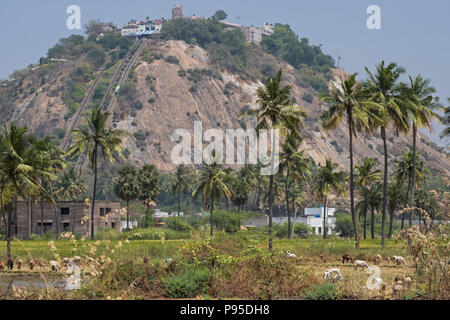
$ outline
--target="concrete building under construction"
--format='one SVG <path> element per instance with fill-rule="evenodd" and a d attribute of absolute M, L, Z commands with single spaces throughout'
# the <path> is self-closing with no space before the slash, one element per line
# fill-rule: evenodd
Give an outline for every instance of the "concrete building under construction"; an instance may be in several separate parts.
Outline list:
<path fill-rule="evenodd" d="M 10 226 L 11 236 L 22 239 L 27 238 L 32 234 L 50 233 L 72 232 L 76 234 L 88 235 L 90 231 L 90 213 L 90 205 L 83 202 L 69 201 L 57 201 L 55 205 L 48 202 L 18 201 L 17 208 L 12 210 Z M 94 211 L 94 232 L 102 228 L 114 229 L 120 232 L 120 202 L 104 201 L 96 200 Z"/>

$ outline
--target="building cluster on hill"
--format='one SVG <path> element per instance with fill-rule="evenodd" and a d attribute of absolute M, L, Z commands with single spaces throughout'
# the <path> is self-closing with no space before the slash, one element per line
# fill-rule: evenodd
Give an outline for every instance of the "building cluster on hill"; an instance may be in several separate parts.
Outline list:
<path fill-rule="evenodd" d="M 150 19 L 148 16 L 144 21 L 131 20 L 121 28 L 118 28 L 123 36 L 146 36 L 160 33 L 163 25 L 167 20 L 163 18 L 157 19 Z M 247 42 L 256 43 L 260 43 L 264 36 L 270 36 L 274 31 L 273 25 L 267 23 L 262 26 L 246 26 L 229 22 L 221 21 L 228 30 L 240 29 L 243 33 Z M 181 5 L 175 5 L 172 9 L 172 19 L 184 19 L 188 20 L 207 19 L 194 14 L 191 16 L 184 16 L 183 10 Z"/>

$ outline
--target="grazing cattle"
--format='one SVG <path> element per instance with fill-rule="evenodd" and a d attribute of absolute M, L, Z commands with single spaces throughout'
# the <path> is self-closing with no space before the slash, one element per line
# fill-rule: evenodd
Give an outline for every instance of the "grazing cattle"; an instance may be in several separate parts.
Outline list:
<path fill-rule="evenodd" d="M 373 283 L 375 288 L 383 292 L 386 290 L 386 284 L 381 278 L 377 277 L 374 279 L 374 283 Z"/>
<path fill-rule="evenodd" d="M 384 258 L 387 263 L 389 264 L 391 260 L 389 256 L 385 256 Z"/>
<path fill-rule="evenodd" d="M 0 262 L 0 270 L 4 270 L 5 266 L 3 262 L 1 260 Z"/>
<path fill-rule="evenodd" d="M 335 280 L 342 280 L 344 279 L 342 275 L 341 274 L 340 269 L 336 268 L 332 268 L 334 269 L 327 269 L 324 273 L 324 280 L 330 279 Z"/>
<path fill-rule="evenodd" d="M 148 264 L 149 262 L 149 260 L 146 256 L 143 260 L 144 264 Z"/>
<path fill-rule="evenodd" d="M 353 260 L 351 256 L 347 254 L 346 254 L 342 256 L 342 263 L 345 264 L 345 262 L 353 263 Z"/>
<path fill-rule="evenodd" d="M 30 270 L 34 270 L 33 269 L 35 265 L 35 262 L 32 260 L 29 261 L 29 266 Z"/>
<path fill-rule="evenodd" d="M 23 260 L 21 259 L 20 258 L 17 262 L 17 269 L 20 270 L 22 269 L 23 265 Z"/>
<path fill-rule="evenodd" d="M 375 265 L 379 265 L 382 261 L 382 259 L 380 255 L 375 255 L 377 256 L 374 256 L 372 260 Z"/>
<path fill-rule="evenodd" d="M 7 264 L 8 269 L 11 270 L 13 269 L 14 265 L 14 263 L 12 259 L 8 259 Z"/>
<path fill-rule="evenodd" d="M 404 282 L 404 283 L 407 288 L 411 288 L 410 287 L 412 283 L 412 277 L 408 276 L 406 276 Z"/>
<path fill-rule="evenodd" d="M 368 268 L 368 264 L 363 260 L 356 260 L 354 263 L 354 267 L 356 271 L 358 267 L 361 267 L 361 269 Z"/>

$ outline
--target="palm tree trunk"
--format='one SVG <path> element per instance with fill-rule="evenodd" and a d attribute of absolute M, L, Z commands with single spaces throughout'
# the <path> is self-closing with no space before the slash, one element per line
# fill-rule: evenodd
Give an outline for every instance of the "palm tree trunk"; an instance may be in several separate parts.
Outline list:
<path fill-rule="evenodd" d="M 73 216 L 72 219 L 72 225 L 71 230 L 73 235 L 75 231 L 76 218 L 78 209 L 78 194 L 75 200 L 75 205 L 76 203 L 75 209 L 72 216 Z"/>
<path fill-rule="evenodd" d="M 392 210 L 390 210 L 390 214 L 389 229 L 388 238 L 391 239 L 392 235 L 393 225 L 394 211 Z"/>
<path fill-rule="evenodd" d="M 260 197 L 261 191 L 260 193 L 261 186 L 261 182 L 259 179 L 258 184 L 257 194 L 256 203 L 256 211 L 259 211 L 260 205 Z"/>
<path fill-rule="evenodd" d="M 364 240 L 367 239 L 367 208 L 364 208 L 364 220 L 363 224 L 364 234 L 363 236 Z"/>
<path fill-rule="evenodd" d="M 27 201 L 27 213 L 28 211 L 27 218 L 27 238 L 28 240 L 31 234 L 32 218 L 32 202 L 31 198 L 28 198 Z"/>
<path fill-rule="evenodd" d="M 214 203 L 214 197 L 211 202 L 210 211 L 210 236 L 213 237 L 213 219 Z"/>
<path fill-rule="evenodd" d="M 323 239 L 326 239 L 327 235 L 327 196 L 325 196 L 324 199 L 324 204 L 323 221 Z"/>
<path fill-rule="evenodd" d="M 7 246 L 7 256 L 8 260 L 11 259 L 11 229 L 12 213 L 11 206 L 8 206 L 8 216 L 6 230 L 7 230 L 6 234 Z"/>
<path fill-rule="evenodd" d="M 127 221 L 127 231 L 130 230 L 129 225 L 129 202 L 128 200 L 126 201 L 127 213 L 126 217 Z"/>
<path fill-rule="evenodd" d="M 178 217 L 180 217 L 181 205 L 181 191 L 179 191 L 178 194 Z"/>
<path fill-rule="evenodd" d="M 60 231 L 60 221 L 56 204 L 51 203 L 54 211 L 56 227 L 56 234 L 59 235 Z M 50 183 L 49 186 L 50 192 L 52 199 L 54 199 L 52 185 L 52 183 Z"/>
<path fill-rule="evenodd" d="M 290 171 L 289 173 L 289 165 L 287 165 L 287 170 L 285 186 L 286 200 L 286 208 L 288 219 L 288 239 L 291 239 L 291 219 L 289 207 L 289 189 L 288 184 Z"/>
<path fill-rule="evenodd" d="M 375 221 L 375 210 L 373 206 L 371 208 L 371 239 L 374 239 L 375 237 L 374 233 Z"/>
<path fill-rule="evenodd" d="M 272 223 L 273 205 L 273 175 L 270 175 L 269 182 L 269 231 L 268 229 L 269 237 L 269 251 L 273 251 L 273 247 L 272 242 L 273 242 L 272 235 L 273 221 Z"/>
<path fill-rule="evenodd" d="M 411 176 L 411 194 L 410 207 L 412 208 L 414 207 L 415 197 L 415 186 L 416 156 L 416 143 L 417 129 L 415 121 L 413 123 L 413 161 L 413 166 Z M 409 228 L 413 227 L 412 226 L 412 216 L 415 212 L 410 210 L 409 215 Z M 411 246 L 411 241 L 409 237 L 408 242 Z M 419 226 L 420 228 L 420 224 L 419 222 Z"/>
<path fill-rule="evenodd" d="M 360 248 L 359 235 L 357 223 L 355 214 L 354 201 L 354 175 L 353 152 L 353 138 L 352 115 L 351 111 L 349 111 L 347 117 L 348 115 L 349 137 L 349 142 L 350 164 L 350 187 L 351 209 L 351 213 L 354 231 L 355 237 L 355 248 L 358 249 Z"/>
<path fill-rule="evenodd" d="M 93 240 L 94 240 L 94 230 L 95 225 L 94 220 L 94 212 L 96 195 L 97 179 L 97 143 L 95 143 L 94 150 L 94 179 L 93 192 L 93 196 L 91 210 L 91 232 L 90 239 Z"/>
<path fill-rule="evenodd" d="M 40 200 L 40 218 L 41 222 L 40 233 L 41 238 L 43 234 L 44 221 L 43 223 L 44 219 L 43 216 L 45 215 L 43 214 L 44 208 L 43 197 L 41 197 Z"/>
<path fill-rule="evenodd" d="M 404 207 L 406 208 L 408 205 L 409 194 L 411 187 L 411 174 L 408 174 L 408 181 L 407 192 L 404 201 Z M 404 222 L 405 218 L 404 217 L 404 213 L 402 214 L 401 225 L 401 229 L 405 228 L 404 227 Z"/>
<path fill-rule="evenodd" d="M 297 211 L 295 204 L 295 200 L 293 203 L 293 213 L 294 211 L 293 223 L 291 233 L 291 238 L 293 238 L 295 226 L 296 223 Z"/>
<path fill-rule="evenodd" d="M 381 135 L 383 140 L 384 154 L 384 167 L 383 188 L 383 206 L 382 211 L 381 232 L 381 243 L 383 250 L 385 247 L 385 222 L 387 206 L 387 191 L 388 169 L 388 154 L 387 149 L 386 134 L 385 127 L 381 126 Z"/>

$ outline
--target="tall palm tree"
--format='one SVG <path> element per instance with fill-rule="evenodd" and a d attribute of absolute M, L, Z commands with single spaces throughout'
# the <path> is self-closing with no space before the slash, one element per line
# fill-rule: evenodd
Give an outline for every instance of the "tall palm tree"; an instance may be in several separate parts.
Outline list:
<path fill-rule="evenodd" d="M 171 192 L 178 195 L 178 217 L 180 216 L 181 208 L 181 194 L 191 191 L 192 180 L 192 176 L 190 170 L 183 163 L 177 166 L 175 171 L 172 175 L 170 185 Z"/>
<path fill-rule="evenodd" d="M 139 195 L 139 199 L 145 203 L 146 207 L 145 223 L 145 227 L 149 226 L 148 225 L 148 216 L 150 213 L 150 205 L 157 200 L 159 192 L 159 173 L 156 167 L 150 164 L 146 164 L 138 173 Z"/>
<path fill-rule="evenodd" d="M 304 110 L 298 106 L 294 105 L 291 95 L 292 86 L 281 86 L 282 70 L 280 69 L 275 77 L 266 79 L 265 86 L 257 89 L 257 102 L 259 106 L 257 109 L 250 109 L 246 114 L 256 116 L 257 120 L 256 130 L 258 134 L 264 129 L 268 129 L 279 128 L 282 133 L 286 134 L 286 131 L 291 131 L 293 135 L 300 136 L 299 129 L 302 122 L 301 118 L 306 116 Z M 273 251 L 273 239 L 272 232 L 273 226 L 272 222 L 273 204 L 273 188 L 274 180 L 273 173 L 269 178 L 269 250 Z M 271 173 L 275 170 L 274 165 L 275 153 L 274 151 L 276 134 L 272 135 L 272 149 Z"/>
<path fill-rule="evenodd" d="M 416 150 L 417 130 L 425 126 L 431 133 L 432 129 L 431 124 L 433 118 L 437 119 L 441 118 L 434 110 L 442 109 L 433 96 L 436 92 L 435 88 L 430 86 L 430 80 L 423 78 L 420 74 L 413 79 L 410 75 L 409 78 L 409 83 L 407 84 L 402 83 L 400 88 L 409 108 L 412 125 L 413 138 L 412 153 L 412 161 L 411 190 L 410 207 L 414 207 L 415 191 L 415 176 L 416 172 L 415 168 L 416 164 Z M 412 227 L 412 212 L 409 213 L 409 227 Z"/>
<path fill-rule="evenodd" d="M 407 117 L 408 112 L 404 105 L 402 98 L 399 93 L 399 87 L 398 82 L 401 75 L 405 72 L 403 68 L 398 67 L 396 63 L 391 63 L 386 66 L 383 60 L 376 68 L 376 73 L 374 74 L 366 67 L 365 69 L 368 75 L 368 78 L 365 84 L 365 91 L 372 101 L 378 105 L 372 112 L 382 121 L 373 122 L 372 128 L 379 127 L 382 140 L 383 140 L 384 162 L 383 187 L 383 202 L 382 211 L 381 234 L 381 244 L 383 249 L 385 246 L 385 224 L 387 205 L 388 164 L 388 157 L 387 144 L 386 129 L 388 125 L 392 125 L 396 133 L 403 132 L 407 132 L 409 128 Z"/>
<path fill-rule="evenodd" d="M 105 128 L 110 112 L 103 112 L 98 108 L 94 108 L 92 111 L 90 116 L 86 118 L 88 126 L 85 128 L 74 130 L 73 144 L 69 149 L 67 154 L 70 159 L 80 155 L 87 153 L 91 167 L 94 174 L 93 193 L 91 209 L 91 223 L 90 238 L 94 240 L 94 211 L 97 187 L 98 163 L 98 159 L 99 153 L 107 161 L 113 162 L 121 157 L 123 158 L 122 151 L 122 139 L 126 134 L 122 131 Z"/>
<path fill-rule="evenodd" d="M 136 168 L 131 166 L 126 166 L 121 168 L 120 168 L 114 180 L 113 185 L 114 192 L 118 198 L 126 202 L 127 211 L 126 216 L 127 226 L 127 230 L 130 230 L 129 225 L 129 202 L 135 200 L 140 194 L 140 185 L 138 181 L 138 172 Z"/>
<path fill-rule="evenodd" d="M 232 194 L 231 186 L 229 184 L 229 170 L 223 168 L 223 165 L 218 163 L 217 159 L 213 159 L 212 164 L 203 164 L 198 170 L 198 178 L 196 187 L 193 192 L 192 196 L 196 199 L 200 196 L 205 207 L 209 209 L 210 213 L 210 235 L 213 236 L 213 214 L 216 202 L 225 197 L 227 200 L 231 200 Z"/>
<path fill-rule="evenodd" d="M 80 177 L 78 177 L 75 167 L 71 166 L 64 172 L 57 182 L 56 185 L 55 195 L 64 200 L 71 200 L 75 199 L 76 205 L 76 209 L 78 209 L 78 206 L 80 195 L 86 192 L 86 188 Z M 74 234 L 77 217 L 76 210 L 73 214 L 71 230 Z"/>
<path fill-rule="evenodd" d="M 18 127 L 12 123 L 9 130 L 4 124 L 2 135 L 0 135 L 0 203 L 5 229 L 7 245 L 7 257 L 11 260 L 11 227 L 13 203 L 17 203 L 17 199 L 19 196 L 36 198 L 42 195 L 51 202 L 53 200 L 49 193 L 40 185 L 37 178 L 38 174 L 53 177 L 52 173 L 48 171 L 42 171 L 37 174 L 36 169 L 31 165 L 32 141 L 30 137 L 27 133 L 27 127 Z"/>
<path fill-rule="evenodd" d="M 363 216 L 364 218 L 363 231 L 364 229 L 364 239 L 366 239 L 366 232 L 367 212 L 369 208 L 369 204 L 368 200 L 370 193 L 370 186 L 372 185 L 380 179 L 381 171 L 375 168 L 378 166 L 378 160 L 373 158 L 363 158 L 360 164 L 355 167 L 356 174 L 355 177 L 355 184 L 359 187 L 362 199 L 356 206 L 356 210 L 359 217 Z"/>
<path fill-rule="evenodd" d="M 323 238 L 326 239 L 328 231 L 327 220 L 327 202 L 329 194 L 335 193 L 340 196 L 345 196 L 346 181 L 348 178 L 346 172 L 342 171 L 335 171 L 338 167 L 337 163 L 333 163 L 330 159 L 326 159 L 325 166 L 319 166 L 318 174 L 315 179 L 316 183 L 313 188 L 313 190 L 316 194 L 316 199 L 320 201 L 322 199 L 324 208 L 323 217 Z"/>
<path fill-rule="evenodd" d="M 377 117 L 370 112 L 361 90 L 361 86 L 356 80 L 356 73 L 346 77 L 339 77 L 339 81 L 330 81 L 331 87 L 330 94 L 322 96 L 321 100 L 330 102 L 329 109 L 321 116 L 325 129 L 329 130 L 338 127 L 345 115 L 347 118 L 349 140 L 350 176 L 350 188 L 351 210 L 352 219 L 355 237 L 355 246 L 359 249 L 359 236 L 354 205 L 354 175 L 353 152 L 353 137 L 357 135 L 357 130 L 370 130 L 371 118 Z"/>

